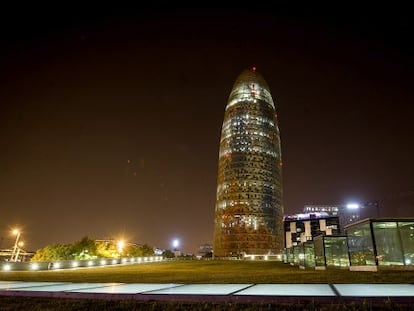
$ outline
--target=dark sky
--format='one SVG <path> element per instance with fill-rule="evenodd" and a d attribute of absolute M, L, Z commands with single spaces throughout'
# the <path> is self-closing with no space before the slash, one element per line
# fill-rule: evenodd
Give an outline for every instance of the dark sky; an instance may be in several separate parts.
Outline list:
<path fill-rule="evenodd" d="M 406 8 L 343 8 L 290 10 L 286 8 L 232 8 L 196 10 L 173 8 L 57 8 L 53 12 L 35 6 L 24 11 L 13 8 L 3 10 L 0 27 L 0 232 L 4 240 L 1 247 L 10 247 L 9 229 L 16 225 L 24 230 L 22 238 L 30 250 L 54 243 L 70 243 L 86 235 L 95 238 L 117 238 L 169 248 L 174 237 L 180 238 L 185 251 L 194 252 L 198 244 L 212 243 L 216 180 L 220 133 L 226 103 L 236 77 L 245 69 L 255 66 L 268 83 L 277 106 L 282 143 L 284 200 L 286 213 L 300 212 L 305 204 L 344 204 L 349 201 L 380 200 L 382 216 L 414 216 L 413 192 L 414 188 L 414 113 L 412 21 Z"/>

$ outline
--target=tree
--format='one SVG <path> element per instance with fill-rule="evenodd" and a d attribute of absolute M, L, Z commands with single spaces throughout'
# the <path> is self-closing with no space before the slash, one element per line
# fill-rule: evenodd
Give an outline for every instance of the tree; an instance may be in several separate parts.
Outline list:
<path fill-rule="evenodd" d="M 103 241 L 97 242 L 86 236 L 72 244 L 56 244 L 47 246 L 36 251 L 35 255 L 33 256 L 32 261 L 50 261 L 59 260 L 82 259 L 105 258 L 117 258 L 121 256 L 118 248 L 114 241 Z M 139 247 L 129 244 L 122 250 L 122 256 L 136 257 L 149 256 L 154 256 L 154 250 L 147 243 Z"/>
<path fill-rule="evenodd" d="M 152 256 L 154 255 L 154 251 L 152 247 L 151 247 L 147 244 L 145 244 L 140 247 L 140 248 L 142 252 L 142 256 Z"/>
<path fill-rule="evenodd" d="M 141 248 L 131 244 L 130 244 L 126 246 L 124 250 L 124 254 L 128 257 L 139 257 L 143 256 Z"/>
<path fill-rule="evenodd" d="M 79 259 L 85 259 L 96 258 L 97 256 L 97 247 L 95 241 L 86 236 L 81 239 L 82 240 L 76 241 L 73 245 L 73 254 L 74 258 Z"/>
<path fill-rule="evenodd" d="M 116 244 L 111 241 L 106 241 L 102 242 L 96 243 L 96 253 L 98 257 L 109 258 L 115 258 L 119 257 L 119 253 Z"/>
<path fill-rule="evenodd" d="M 171 250 L 167 249 L 162 253 L 162 256 L 165 258 L 175 258 L 175 255 Z"/>
<path fill-rule="evenodd" d="M 50 245 L 40 249 L 36 251 L 35 255 L 32 257 L 31 261 L 45 261 L 64 260 L 73 259 L 73 246 L 69 244 L 57 244 L 53 245 Z"/>

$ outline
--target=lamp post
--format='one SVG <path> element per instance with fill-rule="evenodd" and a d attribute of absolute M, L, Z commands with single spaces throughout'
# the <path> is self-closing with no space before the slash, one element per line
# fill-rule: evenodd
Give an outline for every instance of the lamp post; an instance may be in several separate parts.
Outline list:
<path fill-rule="evenodd" d="M 119 240 L 117 243 L 118 248 L 118 252 L 121 257 L 125 244 L 125 242 L 123 240 Z"/>
<path fill-rule="evenodd" d="M 19 256 L 20 252 L 22 249 L 23 248 L 21 248 L 24 244 L 25 243 L 20 241 L 18 244 L 17 251 L 15 257 L 15 262 L 18 261 Z"/>
<path fill-rule="evenodd" d="M 179 256 L 180 254 L 179 249 L 178 251 L 179 244 L 180 246 L 180 241 L 178 239 L 174 239 L 172 243 L 173 249 L 174 249 L 174 253 L 175 257 Z"/>
<path fill-rule="evenodd" d="M 346 206 L 346 208 L 347 212 L 345 216 L 346 216 L 345 225 L 348 224 L 358 221 L 360 218 L 360 211 L 361 205 L 358 203 L 348 203 Z"/>
<path fill-rule="evenodd" d="M 380 210 L 379 201 L 374 200 L 376 201 L 370 201 L 363 204 L 355 203 L 349 203 L 346 205 L 346 209 L 351 212 L 353 212 L 353 218 L 355 215 L 357 219 L 354 220 L 356 220 L 360 218 L 360 213 L 362 209 L 373 208 L 375 209 L 375 217 L 380 217 Z M 368 215 L 374 215 L 374 213 L 368 211 Z"/>
<path fill-rule="evenodd" d="M 16 239 L 14 245 L 12 253 L 10 260 L 10 261 L 14 261 L 16 262 L 18 258 L 18 252 L 17 252 L 19 248 L 18 245 L 19 240 L 21 233 L 18 229 L 14 229 L 12 232 L 13 235 L 16 235 Z"/>

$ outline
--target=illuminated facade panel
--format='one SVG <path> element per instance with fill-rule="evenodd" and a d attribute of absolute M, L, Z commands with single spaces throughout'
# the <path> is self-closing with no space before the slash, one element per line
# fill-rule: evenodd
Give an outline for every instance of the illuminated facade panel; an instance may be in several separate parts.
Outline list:
<path fill-rule="evenodd" d="M 217 197 L 215 209 L 215 223 L 214 252 L 215 256 L 224 257 L 254 254 L 270 254 L 279 252 L 283 247 L 283 232 L 282 221 L 283 217 L 280 138 L 274 103 L 267 84 L 260 74 L 253 69 L 244 71 L 237 79 L 231 92 L 225 111 L 220 143 L 219 159 L 217 183 Z"/>

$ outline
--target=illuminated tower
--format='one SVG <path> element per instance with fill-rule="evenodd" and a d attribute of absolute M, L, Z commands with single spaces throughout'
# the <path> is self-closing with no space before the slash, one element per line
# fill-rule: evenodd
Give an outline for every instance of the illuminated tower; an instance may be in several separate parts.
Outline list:
<path fill-rule="evenodd" d="M 278 253 L 283 247 L 283 218 L 280 138 L 274 103 L 268 85 L 260 74 L 259 75 L 253 66 L 253 70 L 246 70 L 239 75 L 230 94 L 225 112 L 221 135 L 217 183 L 217 197 L 215 211 L 214 254 L 219 257 L 260 254 Z"/>

